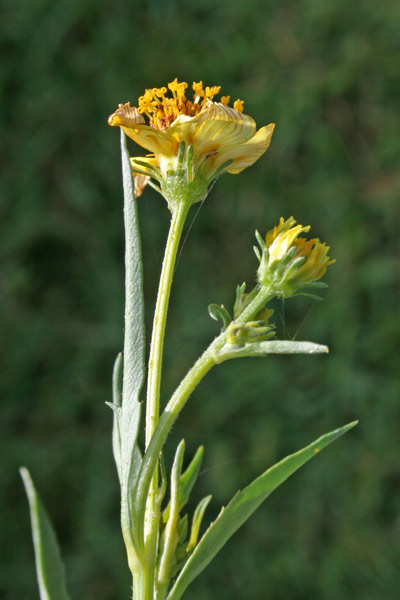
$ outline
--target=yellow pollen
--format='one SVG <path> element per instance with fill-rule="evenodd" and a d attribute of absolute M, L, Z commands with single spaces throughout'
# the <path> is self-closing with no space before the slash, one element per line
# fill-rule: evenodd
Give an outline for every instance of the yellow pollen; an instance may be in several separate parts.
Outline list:
<path fill-rule="evenodd" d="M 243 109 L 244 101 L 237 99 L 234 103 L 233 107 L 237 112 L 242 113 L 243 111 Z"/>
<path fill-rule="evenodd" d="M 155 88 L 151 91 L 153 91 L 153 95 L 158 97 L 159 98 L 163 99 L 167 91 L 167 89 L 165 86 L 161 88 Z"/>
<path fill-rule="evenodd" d="M 192 88 L 195 93 L 195 96 L 199 98 L 203 97 L 205 94 L 203 87 L 203 82 L 201 81 L 197 83 L 195 82 L 193 82 Z"/>
<path fill-rule="evenodd" d="M 146 89 L 143 95 L 138 98 L 138 113 L 146 115 L 149 119 L 150 126 L 162 131 L 166 131 L 171 124 L 181 115 L 193 117 L 210 105 L 215 95 L 219 94 L 221 86 L 208 86 L 204 89 L 202 81 L 193 83 L 192 87 L 193 91 L 193 100 L 189 100 L 186 96 L 186 91 L 189 85 L 185 82 L 180 82 L 176 78 L 166 86 L 159 88 Z M 237 112 L 243 112 L 243 101 L 236 100 L 233 107 Z M 228 106 L 230 101 L 230 96 L 222 96 L 220 101 L 223 105 Z M 172 96 L 167 96 L 168 90 L 172 93 Z"/>
<path fill-rule="evenodd" d="M 221 86 L 216 86 L 208 87 L 207 85 L 205 92 L 206 97 L 212 100 L 212 99 L 214 96 L 214 95 L 218 94 L 221 88 Z"/>

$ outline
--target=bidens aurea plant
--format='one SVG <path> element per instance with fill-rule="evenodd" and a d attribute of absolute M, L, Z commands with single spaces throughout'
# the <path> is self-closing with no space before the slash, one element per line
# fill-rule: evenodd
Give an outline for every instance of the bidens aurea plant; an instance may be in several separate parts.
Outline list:
<path fill-rule="evenodd" d="M 303 294 L 326 285 L 319 281 L 332 261 L 328 256 L 329 248 L 317 239 L 305 239 L 309 227 L 298 226 L 293 218 L 283 219 L 263 237 L 256 231 L 258 246 L 254 248 L 259 263 L 254 287 L 246 293 L 246 284 L 238 285 L 231 312 L 222 305 L 209 304 L 210 317 L 221 321 L 221 330 L 179 384 L 160 414 L 160 397 L 164 338 L 170 293 L 178 248 L 185 220 L 191 205 L 205 199 L 211 185 L 224 172 L 235 174 L 250 166 L 268 149 L 274 127 L 273 123 L 257 130 L 253 119 L 243 113 L 243 102 L 237 99 L 231 108 L 229 95 L 216 99 L 220 86 L 203 88 L 202 82 L 193 84 L 192 100 L 186 96 L 188 85 L 175 80 L 166 87 L 149 89 L 139 99 L 137 108 L 122 103 L 109 119 L 109 125 L 121 127 L 121 138 L 126 244 L 125 262 L 126 274 L 124 350 L 116 359 L 113 376 L 113 449 L 121 490 L 121 524 L 132 581 L 132 600 L 179 600 L 191 582 L 196 578 L 233 534 L 271 493 L 294 472 L 326 446 L 354 426 L 355 422 L 324 435 L 308 446 L 269 468 L 243 490 L 238 491 L 214 521 L 201 533 L 203 519 L 211 496 L 201 499 L 191 517 L 185 509 L 202 463 L 203 447 L 199 449 L 184 469 L 185 442 L 181 441 L 177 448 L 172 466 L 164 465 L 163 448 L 170 430 L 192 393 L 210 369 L 222 362 L 236 358 L 280 354 L 328 352 L 327 347 L 313 343 L 276 340 L 269 301 Z M 136 201 L 148 183 L 166 198 L 172 216 L 159 285 L 147 367 L 147 386 L 145 403 L 145 447 L 140 449 L 137 440 L 141 419 L 141 393 L 146 373 L 141 251 Z M 68 600 L 64 572 L 53 530 L 27 470 L 21 470 L 29 500 L 41 600 Z M 131 158 L 128 153 L 125 134 L 151 154 Z"/>

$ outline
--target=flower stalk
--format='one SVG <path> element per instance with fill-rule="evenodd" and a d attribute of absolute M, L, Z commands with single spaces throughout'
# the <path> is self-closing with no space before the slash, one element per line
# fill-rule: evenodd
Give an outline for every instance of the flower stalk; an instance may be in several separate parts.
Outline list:
<path fill-rule="evenodd" d="M 166 322 L 172 282 L 177 253 L 184 225 L 190 206 L 190 201 L 179 203 L 173 212 L 162 268 L 156 304 L 153 322 L 153 327 L 148 368 L 148 375 L 146 423 L 146 449 L 148 446 L 158 421 L 161 374 Z"/>
<path fill-rule="evenodd" d="M 163 263 L 154 317 L 148 369 L 148 379 L 146 409 L 145 448 L 148 448 L 159 420 L 159 407 L 163 352 L 167 314 L 176 259 L 183 228 L 190 205 L 190 201 L 178 203 L 173 211 Z M 143 600 L 153 600 L 154 576 L 156 562 L 159 521 L 159 509 L 157 505 L 158 483 L 158 456 L 154 464 L 150 486 L 148 492 L 144 520 L 144 543 L 148 574 Z"/>

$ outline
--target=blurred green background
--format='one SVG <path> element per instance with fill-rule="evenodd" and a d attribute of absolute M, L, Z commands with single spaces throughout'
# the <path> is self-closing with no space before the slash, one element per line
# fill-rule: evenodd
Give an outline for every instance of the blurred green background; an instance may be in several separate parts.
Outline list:
<path fill-rule="evenodd" d="M 2 156 L 0 304 L 1 480 L 0 597 L 12 600 L 38 597 L 27 507 L 17 468 L 24 463 L 31 471 L 56 526 L 66 563 L 71 597 L 102 600 L 129 598 L 130 580 L 119 530 L 119 492 L 110 446 L 111 412 L 103 403 L 110 399 L 110 379 L 114 358 L 123 345 L 123 223 L 118 130 L 107 127 L 107 118 L 120 102 L 135 101 L 146 87 L 161 86 L 174 78 L 222 85 L 222 93 L 245 99 L 245 110 L 260 126 L 274 121 L 277 125 L 269 152 L 239 176 L 222 176 L 197 216 L 178 266 L 172 300 L 165 360 L 164 401 L 219 328 L 206 313 L 210 301 L 232 305 L 236 283 L 254 281 L 256 261 L 252 251 L 254 229 L 269 230 L 280 216 L 293 216 L 329 244 L 337 261 L 328 274 L 323 304 L 303 297 L 275 305 L 278 336 L 328 343 L 331 355 L 246 360 L 216 367 L 196 392 L 168 440 L 167 460 L 183 435 L 187 439 L 188 457 L 201 442 L 206 446 L 205 464 L 192 502 L 211 492 L 214 500 L 206 516 L 211 520 L 234 491 L 275 461 L 331 429 L 359 417 L 361 424 L 292 478 L 265 503 L 189 590 L 190 600 L 255 598 L 281 600 L 390 600 L 398 598 L 400 545 L 400 418 L 398 277 L 399 271 L 400 122 L 399 105 L 400 5 L 392 0 L 333 0 L 263 1 L 3 0 L 1 4 L 1 152 Z M 164 200 L 148 189 L 139 201 L 145 269 L 146 318 L 150 327 L 169 216 Z"/>

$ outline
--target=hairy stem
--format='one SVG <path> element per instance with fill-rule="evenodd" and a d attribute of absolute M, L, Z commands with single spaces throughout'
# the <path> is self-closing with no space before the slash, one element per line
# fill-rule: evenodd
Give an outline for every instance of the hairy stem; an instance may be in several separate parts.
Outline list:
<path fill-rule="evenodd" d="M 183 227 L 190 206 L 189 202 L 180 202 L 173 212 L 162 269 L 154 317 L 148 369 L 147 399 L 146 406 L 146 450 L 149 444 L 159 420 L 159 406 L 163 351 L 167 313 L 176 258 Z M 153 600 L 154 574 L 157 549 L 159 518 L 157 507 L 158 477 L 158 456 L 154 465 L 147 497 L 144 525 L 144 540 L 146 560 L 146 580 L 143 587 L 143 600 Z"/>
<path fill-rule="evenodd" d="M 146 420 L 146 449 L 148 446 L 158 421 L 159 413 L 159 403 L 163 348 L 164 344 L 165 328 L 172 281 L 176 258 L 183 227 L 188 211 L 189 207 L 188 203 L 180 202 L 173 214 L 164 257 L 154 317 L 148 371 L 148 376 Z"/>

